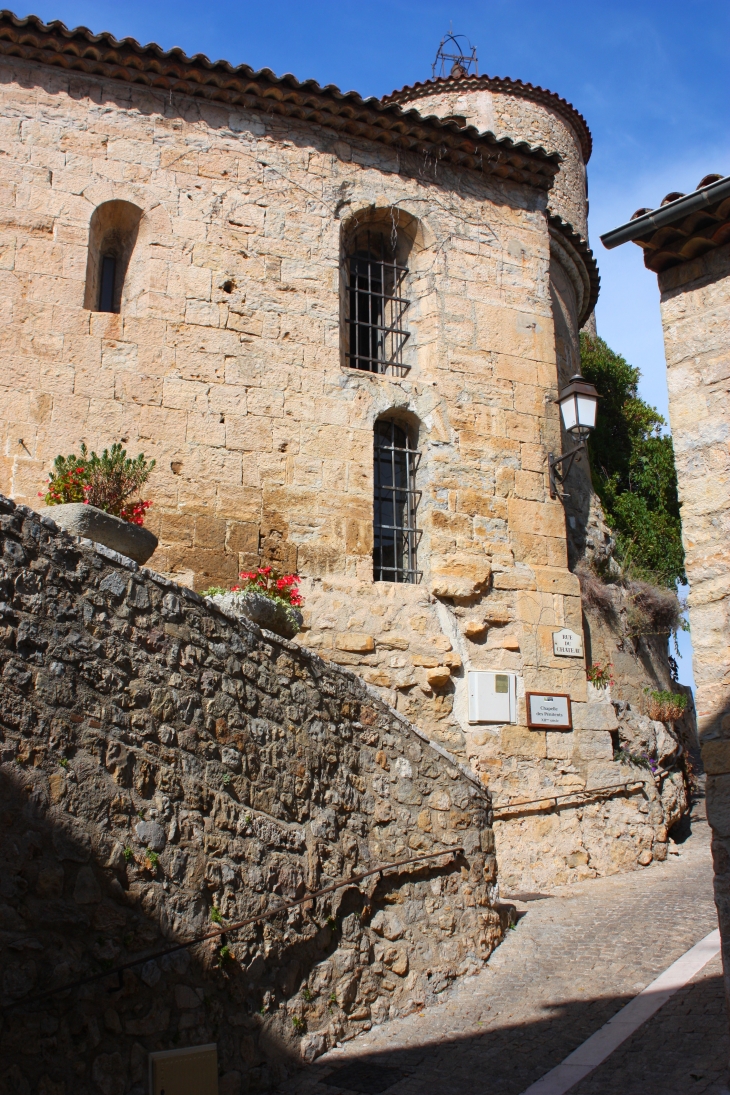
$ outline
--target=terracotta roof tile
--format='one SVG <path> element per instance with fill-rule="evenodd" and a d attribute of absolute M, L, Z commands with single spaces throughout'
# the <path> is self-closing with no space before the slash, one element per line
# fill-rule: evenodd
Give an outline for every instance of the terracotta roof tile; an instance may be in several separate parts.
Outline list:
<path fill-rule="evenodd" d="M 36 15 L 20 19 L 7 9 L 0 12 L 0 56 L 16 57 L 65 69 L 229 104 L 267 114 L 276 114 L 332 129 L 346 138 L 362 138 L 494 176 L 548 190 L 559 167 L 560 155 L 517 142 L 433 116 L 422 117 L 416 110 L 342 91 L 333 85 L 322 87 L 314 80 L 300 81 L 290 73 L 278 78 L 269 68 L 255 71 L 246 65 L 233 66 L 225 61 L 212 62 L 201 53 L 189 58 L 179 47 L 164 52 L 157 44 L 142 45 L 130 37 L 119 41 L 108 33 L 94 34 L 84 26 L 71 30 L 58 20 L 45 25 Z"/>
<path fill-rule="evenodd" d="M 550 107 L 563 116 L 573 127 L 579 139 L 585 164 L 589 160 L 592 150 L 592 137 L 586 120 L 567 100 L 548 90 L 532 84 L 506 77 L 491 77 L 487 75 L 466 74 L 459 77 L 439 77 L 419 82 L 395 91 L 383 97 L 382 103 L 397 103 L 429 95 L 436 91 L 453 89 L 460 90 L 473 90 L 482 88 L 526 98 Z"/>

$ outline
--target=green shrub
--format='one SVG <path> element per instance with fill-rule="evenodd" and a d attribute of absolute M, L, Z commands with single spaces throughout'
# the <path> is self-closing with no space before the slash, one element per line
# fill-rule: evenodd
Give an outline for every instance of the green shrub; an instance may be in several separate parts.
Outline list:
<path fill-rule="evenodd" d="M 624 358 L 610 349 L 604 340 L 581 333 L 581 369 L 584 376 L 596 385 L 602 397 L 596 426 L 588 443 L 593 485 L 602 503 L 607 523 L 616 537 L 618 562 L 629 575 L 656 585 L 675 588 L 677 581 L 686 581 L 676 474 L 672 438 L 661 431 L 666 422 L 657 411 L 638 396 L 639 370 L 628 364 Z"/>
<path fill-rule="evenodd" d="M 156 460 L 147 461 L 142 452 L 134 459 L 128 457 L 121 444 L 115 443 L 99 456 L 93 451 L 89 453 L 86 444 L 82 442 L 80 455 L 57 456 L 54 461 L 54 470 L 50 473 L 46 493 L 40 493 L 48 506 L 82 501 L 131 523 L 142 525 L 146 511 L 152 503 L 141 499 L 139 494 L 155 466 Z"/>

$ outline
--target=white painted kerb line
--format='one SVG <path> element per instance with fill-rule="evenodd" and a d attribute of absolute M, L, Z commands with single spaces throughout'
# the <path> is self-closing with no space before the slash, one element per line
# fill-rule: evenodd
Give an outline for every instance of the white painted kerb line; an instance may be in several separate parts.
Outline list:
<path fill-rule="evenodd" d="M 672 995 L 687 984 L 720 950 L 720 934 L 717 928 L 684 954 L 560 1064 L 530 1086 L 522 1095 L 563 1095 L 609 1057 L 611 1053 L 662 1007 Z"/>

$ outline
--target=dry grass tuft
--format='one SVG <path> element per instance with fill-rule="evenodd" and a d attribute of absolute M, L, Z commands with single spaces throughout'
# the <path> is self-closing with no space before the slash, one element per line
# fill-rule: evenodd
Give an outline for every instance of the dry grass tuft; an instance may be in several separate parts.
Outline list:
<path fill-rule="evenodd" d="M 675 591 L 667 588 L 662 588 L 641 580 L 632 579 L 626 581 L 625 585 L 629 600 L 627 612 L 627 624 L 629 632 L 632 636 L 648 634 L 668 635 L 682 628 L 682 606 Z"/>
<path fill-rule="evenodd" d="M 614 596 L 611 586 L 604 582 L 590 567 L 585 561 L 580 561 L 574 570 L 579 580 L 584 607 L 606 614 L 615 612 Z"/>

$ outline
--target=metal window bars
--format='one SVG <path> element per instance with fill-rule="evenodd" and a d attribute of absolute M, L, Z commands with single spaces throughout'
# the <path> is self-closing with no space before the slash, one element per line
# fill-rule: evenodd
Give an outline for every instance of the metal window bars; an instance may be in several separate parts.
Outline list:
<path fill-rule="evenodd" d="M 356 242 L 363 245 L 349 256 L 346 264 L 347 282 L 347 313 L 348 344 L 346 360 L 349 367 L 403 377 L 408 371 L 402 360 L 404 346 L 409 336 L 404 325 L 405 313 L 410 303 L 404 295 L 407 267 L 398 265 L 394 251 L 383 234 L 371 234 L 369 231 Z"/>
<path fill-rule="evenodd" d="M 374 428 L 374 528 L 373 573 L 374 580 L 417 584 L 420 580 L 422 572 L 417 569 L 417 550 L 422 531 L 416 527 L 416 511 L 421 492 L 416 489 L 416 474 L 421 454 L 412 447 L 408 430 L 393 420 L 386 419 L 377 421 Z"/>

